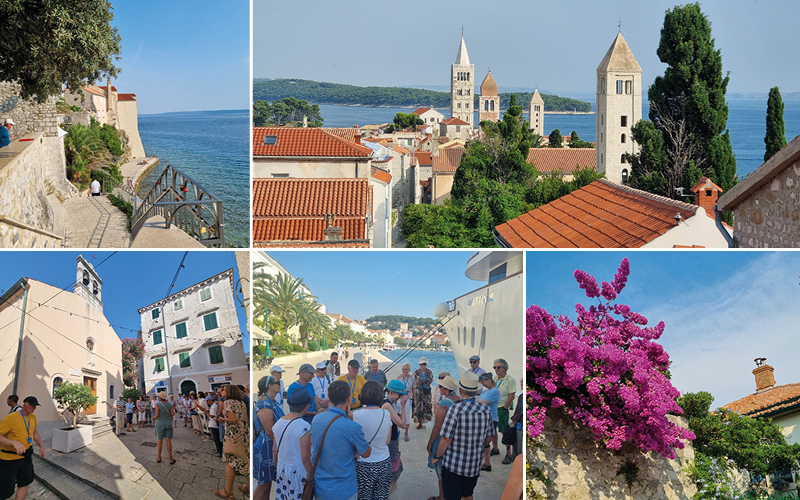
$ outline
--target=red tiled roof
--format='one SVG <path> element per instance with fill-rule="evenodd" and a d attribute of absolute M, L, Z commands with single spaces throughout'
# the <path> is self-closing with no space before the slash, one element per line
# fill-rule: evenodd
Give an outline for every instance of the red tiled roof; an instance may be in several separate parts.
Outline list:
<path fill-rule="evenodd" d="M 105 93 L 98 90 L 90 86 L 81 87 L 82 90 L 100 96 L 105 96 Z"/>
<path fill-rule="evenodd" d="M 340 242 L 322 241 L 306 241 L 302 242 L 255 242 L 253 246 L 256 248 L 370 248 L 369 242 L 363 241 L 344 241 Z"/>
<path fill-rule="evenodd" d="M 411 113 L 414 114 L 418 116 L 420 116 L 426 112 L 431 110 L 431 108 L 418 108 Z"/>
<path fill-rule="evenodd" d="M 696 206 L 637 190 L 602 179 L 496 227 L 495 232 L 511 246 L 517 248 L 638 248 L 676 227 L 675 215 L 679 212 L 685 221 L 697 213 Z"/>
<path fill-rule="evenodd" d="M 451 117 L 441 122 L 441 124 L 448 125 L 468 125 L 470 124 L 456 117 Z"/>
<path fill-rule="evenodd" d="M 410 151 L 409 150 L 400 146 L 396 144 L 392 144 L 391 147 L 394 151 L 400 154 L 406 154 Z"/>
<path fill-rule="evenodd" d="M 752 394 L 724 406 L 723 408 L 728 409 L 740 414 L 753 417 L 764 416 L 769 416 L 795 407 L 800 406 L 800 383 L 793 383 L 774 387 L 755 394 Z"/>
<path fill-rule="evenodd" d="M 109 90 L 107 85 L 105 86 L 97 86 L 101 89 L 105 91 Z M 117 92 L 117 88 L 116 87 L 112 85 L 111 88 L 113 92 Z"/>
<path fill-rule="evenodd" d="M 136 95 L 137 94 L 129 93 L 121 93 L 117 95 L 118 100 L 121 101 L 135 101 L 137 100 Z"/>
<path fill-rule="evenodd" d="M 355 128 L 348 128 L 346 127 L 340 128 L 324 127 L 320 129 L 330 134 L 345 140 L 355 143 L 355 133 L 358 132 L 360 133 L 359 129 Z"/>
<path fill-rule="evenodd" d="M 432 153 L 428 151 L 420 150 L 416 150 L 412 152 L 413 157 L 417 159 L 421 167 L 422 166 L 427 166 L 432 165 L 433 162 L 432 157 Z"/>
<path fill-rule="evenodd" d="M 285 178 L 261 178 L 253 180 L 253 217 L 312 217 L 333 214 L 340 216 L 355 216 L 364 217 L 368 210 L 369 196 L 369 180 L 364 178 L 352 179 L 307 179 Z"/>
<path fill-rule="evenodd" d="M 530 148 L 527 160 L 527 162 L 535 166 L 540 173 L 560 172 L 558 173 L 571 173 L 581 168 L 585 168 L 589 167 L 593 169 L 596 167 L 596 150 L 592 148 Z"/>
<path fill-rule="evenodd" d="M 465 151 L 464 147 L 460 147 L 456 148 L 452 148 L 440 149 L 439 156 L 433 157 L 433 173 L 444 173 L 451 174 L 455 172 Z"/>
<path fill-rule="evenodd" d="M 390 173 L 380 169 L 376 167 L 371 167 L 371 177 L 386 183 L 390 183 L 392 179 L 392 175 Z"/>
<path fill-rule="evenodd" d="M 323 157 L 370 158 L 372 153 L 371 149 L 341 138 L 318 128 L 257 127 L 253 127 L 253 155 L 259 157 Z M 263 145 L 264 136 L 277 136 L 277 142 L 272 145 Z"/>
<path fill-rule="evenodd" d="M 449 140 L 448 136 L 440 136 L 438 140 L 438 144 L 445 144 L 450 141 Z"/>
<path fill-rule="evenodd" d="M 326 245 L 335 246 L 369 246 L 366 233 L 366 221 L 371 205 L 371 192 L 368 179 L 303 179 L 280 178 L 276 179 L 254 179 L 253 184 L 253 240 L 256 246 L 270 246 L 293 247 Z M 333 225 L 343 228 L 342 242 L 324 242 L 324 232 L 328 224 L 323 217 L 327 214 L 335 214 Z"/>

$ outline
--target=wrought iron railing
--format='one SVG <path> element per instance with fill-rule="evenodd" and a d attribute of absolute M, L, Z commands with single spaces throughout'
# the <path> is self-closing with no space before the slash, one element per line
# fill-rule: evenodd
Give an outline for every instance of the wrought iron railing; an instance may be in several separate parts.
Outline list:
<path fill-rule="evenodd" d="M 164 218 L 167 230 L 172 224 L 207 247 L 224 247 L 223 202 L 217 199 L 193 180 L 176 168 L 167 165 L 145 198 L 140 203 L 136 199 L 131 225 L 132 239 L 136 236 L 147 220 L 155 216 L 160 216 Z"/>

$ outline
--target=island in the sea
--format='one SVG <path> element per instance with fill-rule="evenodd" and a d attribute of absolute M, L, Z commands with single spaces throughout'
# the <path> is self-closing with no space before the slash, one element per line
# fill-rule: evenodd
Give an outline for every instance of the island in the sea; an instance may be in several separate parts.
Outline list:
<path fill-rule="evenodd" d="M 310 103 L 351 106 L 389 107 L 400 108 L 404 107 L 415 108 L 424 106 L 434 108 L 450 108 L 451 93 L 423 89 L 403 87 L 362 87 L 358 86 L 298 79 L 256 79 L 253 83 L 253 93 L 254 101 L 273 101 L 289 97 L 305 100 Z M 588 113 L 592 111 L 590 102 L 546 94 L 540 94 L 544 101 L 546 112 Z M 534 92 L 499 93 L 500 109 L 507 109 L 512 94 L 516 95 L 518 102 L 529 103 Z M 473 109 L 477 109 L 479 95 L 475 94 Z"/>

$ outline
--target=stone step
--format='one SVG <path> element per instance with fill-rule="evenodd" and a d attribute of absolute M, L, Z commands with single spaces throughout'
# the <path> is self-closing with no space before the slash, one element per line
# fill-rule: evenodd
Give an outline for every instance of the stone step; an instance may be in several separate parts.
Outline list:
<path fill-rule="evenodd" d="M 34 474 L 37 479 L 59 498 L 66 500 L 81 499 L 92 500 L 111 500 L 113 498 L 98 490 L 91 484 L 84 481 L 63 469 L 52 465 L 34 454 Z"/>

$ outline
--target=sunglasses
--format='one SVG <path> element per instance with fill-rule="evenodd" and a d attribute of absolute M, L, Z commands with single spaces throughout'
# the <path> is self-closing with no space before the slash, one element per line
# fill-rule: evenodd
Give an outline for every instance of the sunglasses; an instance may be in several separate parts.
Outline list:
<path fill-rule="evenodd" d="M 441 379 L 439 380 L 444 380 L 442 379 L 446 378 L 441 376 L 437 378 Z"/>
<path fill-rule="evenodd" d="M 493 368 L 496 370 L 504 368 L 503 366 L 494 366 Z"/>
<path fill-rule="evenodd" d="M 471 364 L 475 364 L 480 362 L 477 360 L 473 360 L 469 361 L 470 363 Z"/>

